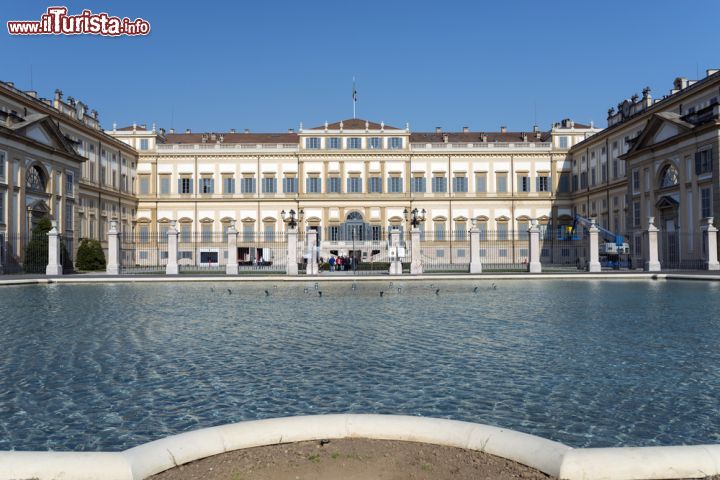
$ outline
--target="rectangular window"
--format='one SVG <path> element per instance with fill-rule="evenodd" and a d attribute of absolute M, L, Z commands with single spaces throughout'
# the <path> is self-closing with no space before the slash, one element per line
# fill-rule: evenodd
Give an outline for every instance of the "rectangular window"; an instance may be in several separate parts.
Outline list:
<path fill-rule="evenodd" d="M 444 241 L 446 237 L 446 231 L 445 222 L 437 222 L 434 224 L 435 228 L 434 232 L 436 241 Z"/>
<path fill-rule="evenodd" d="M 382 178 L 378 176 L 373 176 L 368 179 L 368 193 L 382 193 Z"/>
<path fill-rule="evenodd" d="M 252 223 L 244 223 L 243 226 L 243 239 L 246 241 L 250 241 L 254 239 L 254 224 Z"/>
<path fill-rule="evenodd" d="M 0 224 L 2 224 L 6 223 L 5 220 L 5 191 L 0 191 Z M 2 250 L 3 246 L 0 242 L 0 250 Z"/>
<path fill-rule="evenodd" d="M 487 192 L 487 174 L 483 172 L 484 173 L 477 173 L 476 176 L 476 185 L 475 185 L 477 194 L 478 193 L 483 193 Z"/>
<path fill-rule="evenodd" d="M 277 193 L 277 179 L 274 177 L 262 177 L 262 193 Z"/>
<path fill-rule="evenodd" d="M 347 193 L 362 193 L 362 181 L 361 177 L 349 177 L 347 180 Z"/>
<path fill-rule="evenodd" d="M 544 174 L 540 174 L 536 179 L 536 192 L 550 192 L 550 177 Z"/>
<path fill-rule="evenodd" d="M 66 201 L 65 204 L 65 210 L 64 214 L 65 218 L 65 229 L 69 231 L 73 229 L 73 204 L 70 202 Z"/>
<path fill-rule="evenodd" d="M 74 192 L 74 177 L 72 173 L 68 172 L 65 175 L 66 182 L 65 189 L 65 195 L 72 196 L 73 196 Z"/>
<path fill-rule="evenodd" d="M 526 192 L 524 193 L 530 192 L 530 178 L 528 174 L 522 173 L 518 175 L 518 191 L 521 192 Z"/>
<path fill-rule="evenodd" d="M 241 194 L 254 194 L 256 191 L 256 179 L 253 177 L 243 177 L 241 180 Z"/>
<path fill-rule="evenodd" d="M 350 149 L 360 149 L 361 147 L 361 138 L 357 137 L 351 137 L 347 139 L 347 148 Z"/>
<path fill-rule="evenodd" d="M 615 180 L 618 176 L 618 161 L 617 159 L 613 159 L 612 164 L 612 175 Z"/>
<path fill-rule="evenodd" d="M 497 240 L 508 240 L 508 223 L 503 222 L 497 224 Z"/>
<path fill-rule="evenodd" d="M 567 149 L 568 147 L 568 137 L 564 136 L 560 136 L 558 139 L 559 148 L 563 149 Z"/>
<path fill-rule="evenodd" d="M 371 149 L 382 149 L 382 138 L 380 137 L 370 137 L 368 140 L 368 148 Z"/>
<path fill-rule="evenodd" d="M 234 194 L 235 192 L 235 179 L 232 177 L 224 177 L 223 180 L 223 193 L 226 194 Z"/>
<path fill-rule="evenodd" d="M 298 187 L 298 181 L 297 177 L 283 177 L 283 192 L 286 193 L 293 194 L 297 193 Z"/>
<path fill-rule="evenodd" d="M 457 222 L 455 228 L 455 238 L 462 241 L 467 239 L 467 226 L 465 222 Z"/>
<path fill-rule="evenodd" d="M 453 192 L 458 193 L 467 193 L 468 189 L 468 182 L 466 176 L 454 176 L 453 179 Z"/>
<path fill-rule="evenodd" d="M 711 192 L 711 188 L 704 188 L 700 190 L 701 196 L 701 217 L 705 218 L 713 216 L 712 213 Z"/>
<path fill-rule="evenodd" d="M 321 193 L 321 177 L 308 177 L 306 180 L 306 193 Z"/>
<path fill-rule="evenodd" d="M 140 139 L 140 150 L 148 150 L 149 146 L 149 143 L 148 139 Z"/>
<path fill-rule="evenodd" d="M 591 186 L 595 186 L 596 184 L 596 169 L 597 168 L 593 167 L 591 169 Z"/>
<path fill-rule="evenodd" d="M 695 153 L 695 171 L 696 175 L 700 175 L 711 172 L 713 171 L 712 164 L 713 153 L 712 149 L 707 149 Z"/>
<path fill-rule="evenodd" d="M 139 177 L 139 191 L 140 195 L 149 195 L 149 177 L 144 175 Z"/>
<path fill-rule="evenodd" d="M 178 179 L 178 192 L 181 194 L 193 194 L 193 179 L 188 177 Z"/>
<path fill-rule="evenodd" d="M 331 137 L 326 139 L 326 148 L 329 149 L 340 149 L 341 147 L 341 139 L 338 137 Z"/>
<path fill-rule="evenodd" d="M 319 149 L 320 147 L 320 138 L 318 137 L 312 137 L 310 138 L 306 138 L 305 141 L 305 148 L 308 149 Z"/>
<path fill-rule="evenodd" d="M 585 190 L 588 186 L 588 175 L 586 171 L 580 173 L 580 188 Z"/>
<path fill-rule="evenodd" d="M 328 232 L 329 240 L 335 242 L 335 241 L 339 241 L 339 226 L 335 225 L 328 227 Z"/>
<path fill-rule="evenodd" d="M 403 147 L 403 138 L 401 137 L 393 137 L 389 138 L 389 148 L 392 149 L 402 149 Z"/>
<path fill-rule="evenodd" d="M 179 258 L 179 260 L 188 260 L 192 261 L 193 256 L 193 252 L 191 251 L 180 251 L 178 252 Z"/>
<path fill-rule="evenodd" d="M 505 173 L 497 173 L 496 176 L 496 192 L 499 193 L 507 193 L 507 174 Z"/>
<path fill-rule="evenodd" d="M 214 192 L 214 179 L 212 178 L 204 177 L 200 179 L 200 193 L 203 194 L 213 194 Z"/>
<path fill-rule="evenodd" d="M 6 169 L 5 165 L 6 161 L 6 156 L 5 152 L 0 151 L 0 177 L 1 179 L 5 179 L 6 173 Z"/>
<path fill-rule="evenodd" d="M 443 193 L 447 192 L 447 178 L 444 176 L 432 176 L 432 193 Z"/>
<path fill-rule="evenodd" d="M 330 193 L 341 193 L 341 178 L 339 177 L 328 177 L 327 180 L 327 192 Z"/>
<path fill-rule="evenodd" d="M 139 226 L 139 239 L 140 243 L 145 243 L 149 242 L 150 235 L 149 232 L 149 226 L 146 224 L 144 224 Z"/>
<path fill-rule="evenodd" d="M 561 173 L 559 177 L 558 190 L 559 193 L 569 193 L 569 179 L 570 175 L 566 173 Z M 550 187 L 548 185 L 548 191 L 550 191 Z M 548 183 L 549 185 L 549 181 L 548 179 Z"/>
<path fill-rule="evenodd" d="M 416 193 L 426 193 L 427 190 L 426 185 L 426 177 L 413 177 L 411 180 L 411 192 Z"/>
<path fill-rule="evenodd" d="M 639 201 L 634 201 L 633 204 L 633 223 L 634 227 L 640 227 L 641 225 L 641 206 Z"/>
<path fill-rule="evenodd" d="M 207 243 L 212 241 L 212 225 L 210 224 L 205 224 L 205 223 L 201 225 L 201 241 Z"/>
<path fill-rule="evenodd" d="M 640 172 L 637 170 L 633 170 L 632 174 L 633 180 L 633 192 L 637 192 L 636 193 L 640 191 Z"/>
<path fill-rule="evenodd" d="M 403 193 L 403 181 L 402 177 L 396 176 L 392 176 L 388 178 L 388 193 Z"/>
<path fill-rule="evenodd" d="M 372 225 L 371 228 L 372 241 L 380 241 L 382 237 L 382 227 L 378 225 Z"/>

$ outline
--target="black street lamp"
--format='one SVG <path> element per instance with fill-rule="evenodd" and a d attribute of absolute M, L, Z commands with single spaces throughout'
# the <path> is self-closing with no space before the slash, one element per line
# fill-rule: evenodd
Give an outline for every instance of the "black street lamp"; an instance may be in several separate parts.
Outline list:
<path fill-rule="evenodd" d="M 406 223 L 409 219 L 409 216 L 411 213 L 412 217 L 410 220 L 410 225 L 414 228 L 418 227 L 421 223 L 425 221 L 426 210 L 422 209 L 420 212 L 416 207 L 410 212 L 406 207 L 403 212 Z"/>
<path fill-rule="evenodd" d="M 297 221 L 296 218 L 296 213 L 294 209 L 289 210 L 289 220 L 287 219 L 288 215 L 283 209 L 281 212 L 281 216 L 283 221 L 287 221 L 290 228 L 297 228 L 298 222 L 302 222 L 304 215 L 303 209 L 300 209 L 297 215 Z"/>

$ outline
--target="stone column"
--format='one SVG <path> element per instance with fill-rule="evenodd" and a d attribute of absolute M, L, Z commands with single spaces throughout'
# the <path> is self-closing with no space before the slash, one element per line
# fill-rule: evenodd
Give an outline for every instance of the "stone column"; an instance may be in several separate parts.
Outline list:
<path fill-rule="evenodd" d="M 531 225 L 528 230 L 529 236 L 529 273 L 541 273 L 542 269 L 540 259 L 540 255 L 539 230 L 536 219 L 531 219 Z"/>
<path fill-rule="evenodd" d="M 110 222 L 110 227 L 108 233 L 108 257 L 106 267 L 106 273 L 109 275 L 120 275 L 120 234 L 118 230 L 118 223 L 115 219 Z"/>
<path fill-rule="evenodd" d="M 317 275 L 319 272 L 318 266 L 317 243 L 317 230 L 308 230 L 306 233 L 306 249 L 308 250 L 309 256 L 306 269 L 306 275 Z"/>
<path fill-rule="evenodd" d="M 237 256 L 237 238 L 238 232 L 236 228 L 235 221 L 232 221 L 227 231 L 227 241 L 228 255 L 226 267 L 226 275 L 236 275 L 239 273 Z"/>
<path fill-rule="evenodd" d="M 402 275 L 402 265 L 399 254 L 400 242 L 400 232 L 397 228 L 393 228 L 390 232 L 390 243 L 389 247 L 390 253 L 390 260 L 389 275 Z"/>
<path fill-rule="evenodd" d="M 61 249 L 60 236 L 58 231 L 56 222 L 52 220 L 52 229 L 47 233 L 48 237 L 48 263 L 46 267 L 46 275 L 63 275 L 63 268 L 61 262 Z"/>
<path fill-rule="evenodd" d="M 709 217 L 705 219 L 705 225 L 701 228 L 706 239 L 706 250 L 707 248 L 705 267 L 708 270 L 720 270 L 720 262 L 718 261 L 717 242 L 717 237 L 718 229 L 713 225 L 714 217 Z"/>
<path fill-rule="evenodd" d="M 287 232 L 287 264 L 286 269 L 287 275 L 294 276 L 298 275 L 297 243 L 298 241 L 298 232 L 297 227 L 290 227 Z"/>
<path fill-rule="evenodd" d="M 176 222 L 172 221 L 168 230 L 168 256 L 166 268 L 166 275 L 175 275 L 179 274 L 178 261 L 177 263 L 178 255 L 178 231 L 176 228 Z"/>
<path fill-rule="evenodd" d="M 657 272 L 661 271 L 661 265 L 659 261 L 658 248 L 658 230 L 654 223 L 654 217 L 648 217 L 648 228 L 646 234 L 646 242 L 644 270 L 650 272 Z"/>
<path fill-rule="evenodd" d="M 412 227 L 410 235 L 411 239 L 411 275 L 421 275 L 423 272 L 423 265 L 421 255 L 420 232 L 419 227 Z"/>
<path fill-rule="evenodd" d="M 480 245 L 479 230 L 474 224 L 469 232 L 470 234 L 470 274 L 477 274 L 482 273 L 482 267 L 480 255 Z"/>
<path fill-rule="evenodd" d="M 591 224 L 589 228 L 589 258 L 588 271 L 594 273 L 601 272 L 601 266 L 599 260 L 599 230 L 596 224 L 596 218 L 590 218 Z"/>

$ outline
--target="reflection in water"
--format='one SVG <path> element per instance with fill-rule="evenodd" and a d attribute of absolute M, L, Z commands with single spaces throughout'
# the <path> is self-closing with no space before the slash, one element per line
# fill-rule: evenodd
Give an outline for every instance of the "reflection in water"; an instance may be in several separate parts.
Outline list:
<path fill-rule="evenodd" d="M 312 281 L 293 284 L 54 285 L 2 288 L 0 296 L 0 449 L 117 450 L 182 431 L 243 420 L 305 414 L 345 412 L 425 415 L 494 424 L 544 436 L 575 446 L 647 445 L 717 443 L 720 424 L 718 405 L 720 329 L 713 313 L 719 309 L 718 285 L 701 283 L 561 281 L 439 282 L 316 283 Z"/>

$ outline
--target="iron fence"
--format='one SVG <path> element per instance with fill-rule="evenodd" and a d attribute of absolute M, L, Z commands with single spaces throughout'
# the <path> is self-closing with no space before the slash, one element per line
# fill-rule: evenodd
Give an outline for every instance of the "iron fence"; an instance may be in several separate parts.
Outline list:
<path fill-rule="evenodd" d="M 345 240 L 329 240 L 322 242 L 320 249 L 321 259 L 321 271 L 328 271 L 338 273 L 345 272 L 357 275 L 388 273 L 391 261 L 397 256 L 404 263 L 409 261 L 409 253 L 403 238 L 401 236 L 397 249 L 391 248 L 389 244 L 390 234 L 385 230 L 367 231 L 362 235 L 355 236 L 351 235 Z"/>
<path fill-rule="evenodd" d="M 707 249 L 707 238 L 703 231 L 689 232 L 676 230 L 672 231 L 664 230 L 658 231 L 658 251 L 660 264 L 662 270 L 702 270 L 706 267 Z"/>
<path fill-rule="evenodd" d="M 483 272 L 500 272 L 513 271 L 520 272 L 527 271 L 529 267 L 529 234 L 526 230 L 518 231 L 479 231 L 479 257 L 482 264 Z"/>
<path fill-rule="evenodd" d="M 0 274 L 19 274 L 23 273 L 38 274 L 44 274 L 48 263 L 49 241 L 46 232 L 36 234 L 24 235 L 14 235 L 0 234 Z M 69 235 L 60 235 L 60 261 L 63 268 L 63 273 L 72 273 L 74 269 L 74 238 Z"/>
<path fill-rule="evenodd" d="M 240 273 L 250 274 L 255 273 L 283 273 L 287 272 L 288 254 L 287 234 L 283 232 L 267 232 L 265 233 L 243 234 L 238 236 L 237 247 L 238 269 Z M 218 247 L 218 259 L 224 271 L 227 260 L 227 241 L 225 241 L 225 253 L 220 253 L 222 247 Z"/>
<path fill-rule="evenodd" d="M 156 274 L 165 273 L 168 257 L 168 241 L 166 233 L 158 233 L 154 235 L 128 232 L 120 234 L 120 256 L 119 260 L 120 266 L 120 272 L 123 274 Z"/>
<path fill-rule="evenodd" d="M 543 271 L 548 271 L 587 270 L 589 259 L 589 238 L 586 236 L 578 236 L 555 234 L 549 230 L 540 238 L 540 260 Z"/>
<path fill-rule="evenodd" d="M 470 269 L 471 252 L 470 247 L 470 233 L 464 230 L 445 231 L 441 230 L 437 230 L 420 236 L 420 253 L 424 272 L 429 273 L 447 272 L 468 273 Z M 481 256 L 484 252 L 487 259 L 488 250 L 487 245 L 476 253 Z"/>

